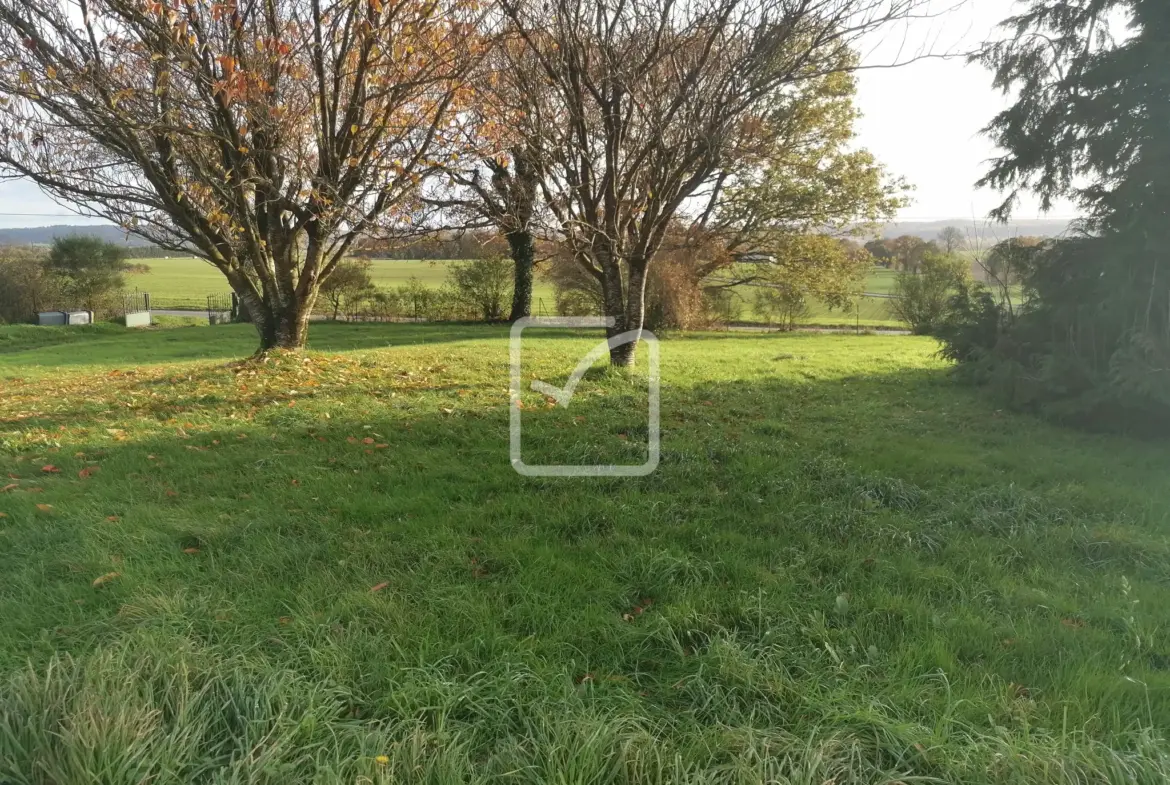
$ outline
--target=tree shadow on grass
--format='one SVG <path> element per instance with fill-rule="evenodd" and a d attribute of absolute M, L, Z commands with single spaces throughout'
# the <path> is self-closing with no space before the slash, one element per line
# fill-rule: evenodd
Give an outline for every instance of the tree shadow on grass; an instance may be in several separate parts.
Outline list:
<path fill-rule="evenodd" d="M 91 330 L 77 327 L 75 333 L 59 331 L 44 339 L 11 346 L 0 352 L 0 376 L 16 376 L 50 372 L 54 368 L 106 365 L 122 368 L 199 360 L 238 359 L 253 355 L 258 345 L 255 330 L 249 325 L 226 325 L 214 327 L 181 327 L 151 330 L 112 330 L 103 325 Z M 334 323 L 313 323 L 310 331 L 308 348 L 315 351 L 338 352 L 416 345 L 495 339 L 507 334 L 507 326 L 482 324 Z"/>
<path fill-rule="evenodd" d="M 102 324 L 91 327 L 63 328 L 29 328 L 23 325 L 18 339 L 0 344 L 0 378 L 45 375 L 57 368 L 85 366 L 134 367 L 203 360 L 229 360 L 246 358 L 255 352 L 258 344 L 254 329 L 247 324 L 137 330 Z M 474 323 L 373 323 L 315 322 L 310 329 L 308 347 L 312 351 L 341 352 L 498 339 L 509 335 L 510 325 Z M 777 335 L 764 333 L 712 332 L 706 333 L 664 334 L 664 341 L 679 340 L 701 342 L 774 340 Z M 824 341 L 833 337 L 811 333 L 785 333 L 784 340 Z M 545 330 L 545 340 L 584 336 L 585 331 Z"/>

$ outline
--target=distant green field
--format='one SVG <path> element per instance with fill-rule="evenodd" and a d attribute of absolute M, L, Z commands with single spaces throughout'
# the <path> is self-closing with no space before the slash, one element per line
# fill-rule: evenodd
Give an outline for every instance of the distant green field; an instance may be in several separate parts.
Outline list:
<path fill-rule="evenodd" d="M 230 289 L 220 273 L 208 263 L 194 258 L 157 258 L 136 262 L 150 268 L 150 272 L 132 275 L 129 279 L 130 287 L 149 293 L 155 298 L 155 308 L 204 307 L 208 295 L 229 293 Z M 416 278 L 428 286 L 440 287 L 449 277 L 451 261 L 397 260 L 373 260 L 371 272 L 375 285 L 384 289 L 392 289 L 407 284 L 411 278 Z M 800 322 L 815 325 L 857 325 L 861 327 L 884 327 L 899 326 L 899 322 L 888 313 L 886 301 L 875 298 L 860 298 L 854 308 L 846 311 L 833 310 L 820 303 L 811 304 L 809 315 Z M 552 286 L 538 279 L 534 291 L 534 312 L 538 315 L 555 315 L 555 295 Z M 885 294 L 892 291 L 897 273 L 876 269 L 867 279 L 864 289 L 870 293 Z M 741 307 L 739 318 L 756 322 L 751 287 L 740 287 Z"/>
<path fill-rule="evenodd" d="M 214 267 L 200 259 L 188 258 L 159 258 L 136 261 L 150 268 L 150 272 L 129 276 L 129 286 L 151 294 L 163 308 L 180 304 L 202 305 L 209 294 L 227 294 L 230 290 L 225 279 Z M 407 284 L 411 278 L 417 278 L 426 285 L 437 288 L 446 282 L 451 261 L 396 260 L 372 260 L 371 275 L 376 286 L 385 289 L 391 289 Z M 541 299 L 548 314 L 553 313 L 555 296 L 551 287 L 538 281 L 534 291 L 534 298 L 538 313 Z"/>

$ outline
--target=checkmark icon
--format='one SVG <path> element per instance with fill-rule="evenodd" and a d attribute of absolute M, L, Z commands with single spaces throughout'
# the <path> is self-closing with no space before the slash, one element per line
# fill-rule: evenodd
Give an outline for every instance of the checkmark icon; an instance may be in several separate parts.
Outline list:
<path fill-rule="evenodd" d="M 510 458 L 515 471 L 525 476 L 561 477 L 604 476 L 644 476 L 656 470 L 660 459 L 660 404 L 659 343 L 654 333 L 644 330 L 634 330 L 621 333 L 597 344 L 580 360 L 562 387 L 540 380 L 530 381 L 530 389 L 556 401 L 556 405 L 566 408 L 570 405 L 580 381 L 599 359 L 618 346 L 644 341 L 648 348 L 648 460 L 641 465 L 619 464 L 579 465 L 529 465 L 522 460 L 522 426 L 521 414 L 522 374 L 522 336 L 525 329 L 536 327 L 563 328 L 585 328 L 612 327 L 614 320 L 584 317 L 523 318 L 512 325 L 510 351 Z"/>
<path fill-rule="evenodd" d="M 530 386 L 532 390 L 555 399 L 560 407 L 567 408 L 581 379 L 593 366 L 600 359 L 612 349 L 628 343 L 636 342 L 644 331 L 636 330 L 619 334 L 602 342 L 596 346 L 580 361 L 563 388 L 538 380 L 532 381 Z"/>

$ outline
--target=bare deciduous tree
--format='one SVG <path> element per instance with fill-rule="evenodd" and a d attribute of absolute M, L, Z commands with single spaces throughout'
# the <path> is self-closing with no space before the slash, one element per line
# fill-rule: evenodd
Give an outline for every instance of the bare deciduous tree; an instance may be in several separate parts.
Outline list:
<path fill-rule="evenodd" d="M 499 36 L 492 51 L 469 80 L 472 98 L 467 109 L 459 114 L 463 146 L 474 154 L 448 160 L 443 169 L 444 177 L 435 178 L 428 195 L 428 203 L 441 209 L 445 225 L 454 225 L 463 229 L 491 227 L 506 239 L 513 265 L 513 294 L 509 319 L 513 321 L 530 316 L 536 260 L 536 240 L 540 208 L 536 148 L 539 141 L 518 122 L 530 99 L 515 92 L 518 83 L 534 84 L 534 79 L 517 78 L 514 72 L 519 68 L 534 69 L 534 59 L 527 55 L 525 41 L 507 28 Z"/>
<path fill-rule="evenodd" d="M 33 180 L 55 198 L 112 221 L 168 249 L 195 251 L 220 270 L 246 305 L 260 336 L 261 348 L 302 346 L 318 289 L 359 237 L 397 228 L 411 221 L 419 181 L 446 152 L 448 122 L 465 89 L 464 74 L 478 47 L 481 14 L 472 0 L 230 0 L 174 3 L 157 0 L 0 0 L 0 169 Z"/>
<path fill-rule="evenodd" d="M 942 229 L 939 233 L 937 242 L 946 254 L 953 254 L 965 247 L 966 243 L 966 238 L 963 232 L 958 227 L 948 226 Z"/>
<path fill-rule="evenodd" d="M 599 282 L 612 336 L 643 327 L 646 272 L 674 218 L 700 190 L 737 161 L 759 154 L 762 129 L 758 109 L 779 92 L 840 67 L 841 53 L 868 31 L 914 14 L 923 0 L 699 0 L 683 4 L 668 0 L 499 0 L 506 19 L 526 44 L 523 57 L 535 60 L 537 68 L 518 67 L 504 72 L 512 93 L 527 100 L 516 120 L 524 138 L 534 140 L 536 171 L 559 236 L 579 263 Z M 633 362 L 633 343 L 611 348 L 611 363 L 627 366 Z"/>

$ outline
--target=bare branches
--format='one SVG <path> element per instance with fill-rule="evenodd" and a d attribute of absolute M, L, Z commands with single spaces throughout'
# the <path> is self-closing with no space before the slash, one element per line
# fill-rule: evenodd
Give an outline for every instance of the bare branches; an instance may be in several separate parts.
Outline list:
<path fill-rule="evenodd" d="M 448 132 L 450 119 L 465 97 L 467 73 L 485 49 L 480 33 L 484 13 L 459 0 L 262 0 L 172 4 L 148 0 L 0 0 L 0 125 L 0 168 L 34 181 L 57 198 L 111 220 L 162 245 L 195 250 L 221 269 L 244 297 L 256 300 L 261 312 L 310 307 L 318 287 L 359 235 L 391 232 L 409 224 L 417 204 L 419 183 L 456 142 Z"/>
<path fill-rule="evenodd" d="M 735 173 L 758 165 L 773 125 L 782 121 L 784 104 L 802 83 L 858 67 L 851 50 L 860 37 L 893 21 L 909 18 L 926 7 L 924 0 L 700 0 L 683 4 L 668 0 L 498 0 L 508 28 L 522 45 L 502 49 L 510 67 L 500 76 L 510 94 L 523 100 L 523 111 L 517 114 L 516 134 L 531 144 L 545 199 L 557 233 L 575 259 L 603 283 L 607 311 L 620 331 L 641 327 L 644 273 L 676 215 L 697 205 L 697 216 L 709 220 Z"/>

